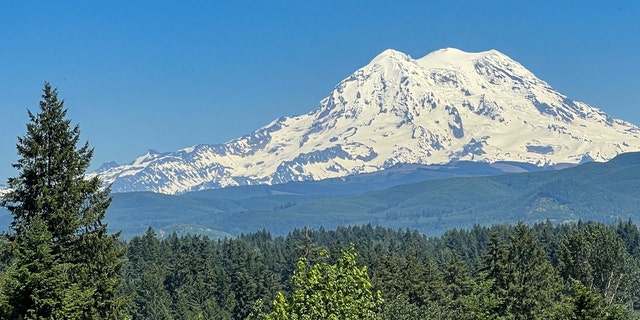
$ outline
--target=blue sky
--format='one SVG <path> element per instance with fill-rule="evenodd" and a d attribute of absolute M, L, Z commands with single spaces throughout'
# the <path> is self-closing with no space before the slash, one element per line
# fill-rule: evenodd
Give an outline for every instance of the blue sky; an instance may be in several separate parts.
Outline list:
<path fill-rule="evenodd" d="M 640 1 L 300 1 L 25 1 L 0 1 L 0 139 L 0 185 L 17 173 L 10 167 L 17 159 L 15 145 L 17 136 L 24 135 L 28 109 L 36 111 L 44 81 L 50 81 L 65 101 L 69 117 L 80 126 L 83 140 L 88 140 L 95 149 L 93 169 L 108 161 L 127 163 L 148 150 L 173 151 L 199 143 L 221 143 L 251 132 L 279 117 L 306 113 L 314 109 L 337 83 L 387 48 L 395 48 L 416 58 L 443 47 L 454 47 L 467 51 L 499 50 L 519 62 L 562 93 L 600 108 L 611 115 L 640 125 L 640 79 Z"/>

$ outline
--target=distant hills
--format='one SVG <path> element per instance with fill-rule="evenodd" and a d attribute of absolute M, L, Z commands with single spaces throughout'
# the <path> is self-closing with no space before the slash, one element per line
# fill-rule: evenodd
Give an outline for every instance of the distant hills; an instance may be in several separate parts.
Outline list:
<path fill-rule="evenodd" d="M 355 225 L 370 224 L 403 229 L 415 229 L 432 236 L 452 228 L 467 228 L 477 224 L 486 225 L 505 222 L 524 221 L 528 223 L 549 220 L 557 224 L 581 219 L 607 222 L 630 219 L 640 222 L 640 153 L 625 153 L 605 163 L 592 162 L 557 170 L 548 170 L 528 164 L 502 162 L 493 164 L 468 162 L 439 166 L 401 165 L 380 172 L 319 181 L 295 182 L 276 185 L 241 186 L 171 195 L 147 192 L 116 193 L 105 220 L 113 231 L 122 230 L 125 238 L 144 233 L 151 226 L 162 236 L 174 232 L 206 235 L 215 238 L 229 237 L 264 229 L 276 234 L 286 234 L 295 228 L 307 227 L 332 229 L 340 225 Z M 0 227 L 8 229 L 11 218 L 6 209 L 0 207 Z"/>
<path fill-rule="evenodd" d="M 294 228 L 334 228 L 340 225 L 374 224 L 387 227 L 416 229 L 429 235 L 435 235 L 452 228 L 466 228 L 476 224 L 489 224 L 520 221 L 531 222 L 550 220 L 555 223 L 582 220 L 610 221 L 640 218 L 640 153 L 625 153 L 605 163 L 592 162 L 560 170 L 548 170 L 507 174 L 487 164 L 468 162 L 460 162 L 458 168 L 452 165 L 436 167 L 404 166 L 374 174 L 312 182 L 295 182 L 277 185 L 243 186 L 173 195 L 146 192 L 116 193 L 106 218 L 113 230 L 122 229 L 125 237 L 142 233 L 151 225 L 162 235 L 173 232 L 203 234 L 213 237 L 233 236 L 265 229 L 275 234 L 286 234 Z M 501 163 L 494 165 L 518 167 L 514 164 Z M 483 172 L 484 176 L 469 176 Z"/>
<path fill-rule="evenodd" d="M 577 164 L 587 161 L 606 161 L 621 153 L 640 151 L 640 129 L 633 124 L 611 117 L 601 110 L 570 98 L 555 90 L 516 61 L 496 50 L 470 53 L 447 47 L 417 59 L 395 50 L 386 50 L 339 83 L 319 105 L 307 114 L 280 118 L 248 135 L 223 144 L 206 144 L 193 146 L 173 152 L 150 151 L 127 164 L 108 163 L 96 171 L 116 192 L 149 191 L 170 194 L 245 185 L 271 185 L 297 181 L 312 181 L 380 171 L 402 163 L 423 164 L 445 164 L 460 161 L 489 162 L 510 161 L 545 166 L 561 163 Z"/>

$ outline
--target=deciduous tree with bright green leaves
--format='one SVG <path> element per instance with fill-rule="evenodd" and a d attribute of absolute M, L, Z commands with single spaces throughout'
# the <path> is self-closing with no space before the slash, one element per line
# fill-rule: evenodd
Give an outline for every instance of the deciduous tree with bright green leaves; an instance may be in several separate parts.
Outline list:
<path fill-rule="evenodd" d="M 341 255 L 335 264 L 320 262 L 310 267 L 304 258 L 300 259 L 297 263 L 297 267 L 291 279 L 292 291 L 288 298 L 282 293 L 278 294 L 274 302 L 274 310 L 265 317 L 269 320 L 305 320 L 328 319 L 337 320 L 380 319 L 378 310 L 383 302 L 379 291 L 373 291 L 366 266 L 361 267 L 357 266 L 357 255 L 352 244 L 348 250 L 342 250 Z M 327 251 L 322 251 L 320 256 L 326 259 L 329 255 Z"/>
<path fill-rule="evenodd" d="M 13 165 L 18 171 L 18 176 L 9 179 L 10 192 L 3 197 L 1 204 L 11 212 L 13 219 L 9 233 L 3 235 L 3 253 L 9 256 L 10 264 L 5 273 L 2 284 L 3 297 L 0 319 L 123 319 L 126 301 L 120 294 L 122 258 L 125 250 L 118 243 L 119 234 L 108 234 L 107 225 L 102 222 L 111 200 L 109 188 L 103 188 L 99 177 L 88 178 L 85 173 L 89 166 L 93 151 L 87 142 L 79 146 L 80 132 L 78 125 L 72 126 L 62 100 L 58 100 L 57 91 L 45 82 L 39 113 L 28 112 L 27 135 L 18 138 L 17 149 L 19 160 Z"/>

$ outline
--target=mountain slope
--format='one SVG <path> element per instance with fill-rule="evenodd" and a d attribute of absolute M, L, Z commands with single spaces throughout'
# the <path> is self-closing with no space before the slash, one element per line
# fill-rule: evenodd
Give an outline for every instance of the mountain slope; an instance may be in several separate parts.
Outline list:
<path fill-rule="evenodd" d="M 640 129 L 630 123 L 610 117 L 600 110 L 562 95 L 517 62 L 495 50 L 477 53 L 469 53 L 450 48 L 436 51 L 418 60 L 395 50 L 386 50 L 337 85 L 316 110 L 304 115 L 281 118 L 247 136 L 220 145 L 198 145 L 175 152 L 161 153 L 150 151 L 129 164 L 105 166 L 96 172 L 117 192 L 150 191 L 173 194 L 190 191 L 241 185 L 276 184 L 292 181 L 316 180 L 382 170 L 399 163 L 442 164 L 463 160 L 488 162 L 507 161 L 524 162 L 542 166 L 563 163 L 579 163 L 586 160 L 606 161 L 621 153 L 640 150 Z"/>
<path fill-rule="evenodd" d="M 181 195 L 167 195 L 145 192 L 115 194 L 107 215 L 109 225 L 117 230 L 121 229 L 126 237 L 142 233 L 151 225 L 159 232 L 186 231 L 196 233 L 237 235 L 265 228 L 275 234 L 286 234 L 294 228 L 310 227 L 317 228 L 321 226 L 331 229 L 341 225 L 358 225 L 370 223 L 387 227 L 416 229 L 431 235 L 453 228 L 467 228 L 477 224 L 488 224 L 523 221 L 529 223 L 550 220 L 555 223 L 580 220 L 610 221 L 640 218 L 640 153 L 621 154 L 607 163 L 589 163 L 566 169 L 476 177 L 461 177 L 420 181 L 372 191 L 349 193 L 349 189 L 359 189 L 359 183 L 341 179 L 310 182 L 295 182 L 271 186 L 246 186 L 186 193 Z M 372 185 L 389 181 L 387 176 L 373 175 L 367 184 Z M 408 175 L 422 174 L 419 169 Z"/>
<path fill-rule="evenodd" d="M 122 230 L 123 237 L 127 238 L 144 233 L 150 225 L 159 233 L 168 235 L 172 232 L 205 234 L 214 237 L 232 236 L 264 229 L 280 235 L 286 234 L 294 228 L 311 227 L 335 228 L 340 225 L 357 225 L 370 223 L 387 227 L 416 229 L 431 235 L 453 228 L 466 228 L 476 224 L 488 224 L 523 221 L 528 223 L 549 220 L 556 223 L 581 219 L 608 222 L 631 219 L 637 222 L 640 214 L 640 153 L 626 153 L 604 163 L 588 163 L 566 169 L 484 176 L 460 176 L 466 169 L 452 178 L 414 181 L 444 176 L 442 172 L 432 175 L 431 171 L 450 170 L 450 166 L 439 168 L 390 170 L 371 174 L 319 181 L 297 182 L 275 185 L 242 186 L 172 195 L 145 192 L 117 193 L 105 217 L 110 229 L 115 231 Z M 0 229 L 7 229 L 12 216 L 0 206 Z M 462 166 L 470 169 L 484 166 L 486 174 L 492 174 L 488 164 L 459 162 Z"/>

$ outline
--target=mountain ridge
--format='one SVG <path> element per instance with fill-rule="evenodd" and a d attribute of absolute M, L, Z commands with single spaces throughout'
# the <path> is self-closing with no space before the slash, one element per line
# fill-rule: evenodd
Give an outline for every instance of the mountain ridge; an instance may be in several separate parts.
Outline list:
<path fill-rule="evenodd" d="M 418 230 L 430 235 L 438 234 L 452 228 L 470 228 L 475 224 L 488 225 L 498 223 L 524 221 L 528 223 L 548 221 L 559 223 L 570 221 L 591 220 L 609 223 L 629 219 L 636 221 L 640 216 L 640 190 L 636 187 L 640 179 L 640 153 L 626 153 L 604 163 L 592 162 L 564 169 L 483 176 L 461 176 L 415 180 L 415 175 L 423 173 L 418 170 L 408 174 L 406 183 L 384 185 L 395 177 L 391 176 L 371 177 L 364 190 L 343 179 L 287 183 L 278 185 L 244 186 L 194 192 L 177 195 L 154 194 L 149 192 L 116 194 L 108 213 L 110 226 L 123 229 L 128 236 L 143 233 L 149 225 L 167 234 L 187 224 L 199 230 L 209 229 L 234 235 L 266 229 L 275 234 L 285 235 L 295 228 L 334 228 L 338 226 L 371 224 L 385 227 Z M 460 162 L 474 167 L 481 164 L 470 162 Z"/>
<path fill-rule="evenodd" d="M 329 95 L 321 101 L 318 108 L 302 115 L 279 118 L 250 134 L 222 144 L 192 146 L 175 152 L 160 153 L 149 151 L 129 164 L 107 166 L 95 172 L 117 192 L 150 191 L 169 194 L 239 185 L 275 184 L 293 181 L 319 180 L 382 170 L 400 163 L 441 164 L 464 160 L 486 162 L 511 161 L 546 166 L 564 162 L 577 164 L 585 160 L 605 161 L 621 153 L 640 150 L 640 129 L 632 124 L 609 116 L 601 110 L 570 98 L 558 92 L 514 60 L 496 50 L 471 54 L 452 47 L 431 52 L 418 60 L 394 49 L 385 50 L 339 83 Z"/>
<path fill-rule="evenodd" d="M 507 162 L 492 164 L 465 161 L 441 166 L 400 165 L 388 170 L 336 179 L 296 182 L 274 185 L 241 186 L 169 195 L 150 192 L 115 193 L 105 219 L 111 230 L 121 230 L 124 238 L 142 234 L 151 226 L 160 234 L 168 235 L 174 232 L 229 237 L 264 229 L 283 236 L 295 228 L 334 228 L 338 226 L 371 224 L 392 228 L 409 228 L 433 235 L 452 228 L 470 228 L 475 224 L 488 225 L 498 223 L 523 221 L 527 223 L 546 221 L 561 223 L 568 221 L 591 220 L 609 223 L 629 219 L 636 221 L 640 218 L 640 152 L 622 154 L 604 163 L 592 162 L 559 170 L 544 170 L 533 165 Z M 6 208 L 0 207 L 0 226 L 6 229 L 12 220 Z M 507 167 L 512 173 L 499 169 Z"/>

